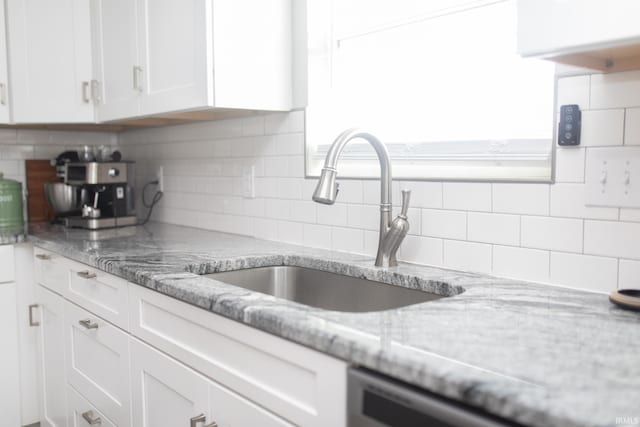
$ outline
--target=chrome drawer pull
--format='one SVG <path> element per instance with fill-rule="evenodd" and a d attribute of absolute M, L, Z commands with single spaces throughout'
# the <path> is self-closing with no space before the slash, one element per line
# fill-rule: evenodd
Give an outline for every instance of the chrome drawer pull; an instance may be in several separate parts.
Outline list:
<path fill-rule="evenodd" d="M 89 425 L 94 426 L 100 426 L 101 424 L 101 418 L 99 417 L 95 417 L 94 419 L 94 414 L 92 410 L 87 411 L 81 414 L 83 418 Z"/>
<path fill-rule="evenodd" d="M 87 329 L 98 329 L 99 326 L 97 322 L 93 322 L 89 319 L 85 319 L 83 320 L 79 320 L 78 323 L 82 326 Z"/>
<path fill-rule="evenodd" d="M 36 254 L 35 257 L 41 260 L 50 260 L 51 258 L 51 256 L 46 254 Z"/>
<path fill-rule="evenodd" d="M 79 271 L 81 272 L 77 272 L 77 275 L 82 278 L 87 279 L 92 279 L 97 277 L 96 273 L 91 272 L 87 271 Z"/>
<path fill-rule="evenodd" d="M 28 306 L 29 314 L 29 326 L 39 326 L 40 324 L 40 322 L 36 321 L 34 321 L 33 316 L 33 309 L 39 307 L 39 305 L 37 304 L 31 304 Z"/>
<path fill-rule="evenodd" d="M 219 427 L 217 423 L 218 422 L 213 421 L 213 422 L 204 426 L 205 427 Z"/>
<path fill-rule="evenodd" d="M 201 414 L 194 417 L 190 418 L 190 427 L 197 427 L 197 423 L 198 424 L 202 422 L 203 424 L 206 420 L 206 416 L 203 414 Z"/>

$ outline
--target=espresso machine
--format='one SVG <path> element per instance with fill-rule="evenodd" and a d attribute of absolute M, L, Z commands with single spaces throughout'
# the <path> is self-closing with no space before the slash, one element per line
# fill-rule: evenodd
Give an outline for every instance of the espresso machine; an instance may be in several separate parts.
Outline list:
<path fill-rule="evenodd" d="M 72 162 L 64 164 L 64 184 L 81 188 L 83 204 L 81 215 L 68 216 L 64 218 L 64 224 L 68 227 L 82 228 L 92 230 L 129 226 L 138 224 L 135 209 L 134 194 L 135 162 L 119 162 Z"/>

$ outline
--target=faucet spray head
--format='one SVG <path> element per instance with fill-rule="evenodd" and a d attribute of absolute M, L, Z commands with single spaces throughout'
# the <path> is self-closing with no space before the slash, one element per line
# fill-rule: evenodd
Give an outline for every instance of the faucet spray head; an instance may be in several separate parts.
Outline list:
<path fill-rule="evenodd" d="M 324 167 L 322 170 L 321 175 L 316 188 L 312 197 L 313 201 L 324 204 L 330 205 L 334 204 L 339 190 L 336 180 L 337 171 L 335 169 Z"/>

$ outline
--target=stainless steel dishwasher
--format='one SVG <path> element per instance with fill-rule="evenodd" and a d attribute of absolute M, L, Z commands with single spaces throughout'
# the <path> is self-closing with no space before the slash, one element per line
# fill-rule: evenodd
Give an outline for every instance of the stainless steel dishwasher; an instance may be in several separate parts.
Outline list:
<path fill-rule="evenodd" d="M 472 410 L 461 405 L 429 394 L 411 386 L 403 384 L 366 370 L 351 368 L 348 374 L 348 427 L 496 427 L 517 426 L 517 424 L 512 424 Z"/>

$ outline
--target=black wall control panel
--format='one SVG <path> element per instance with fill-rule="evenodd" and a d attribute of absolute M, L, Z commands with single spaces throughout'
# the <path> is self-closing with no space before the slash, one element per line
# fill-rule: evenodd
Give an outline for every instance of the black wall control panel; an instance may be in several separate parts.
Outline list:
<path fill-rule="evenodd" d="M 560 117 L 558 133 L 558 145 L 563 146 L 575 146 L 580 144 L 581 122 L 581 112 L 578 105 L 562 105 L 560 108 Z"/>

